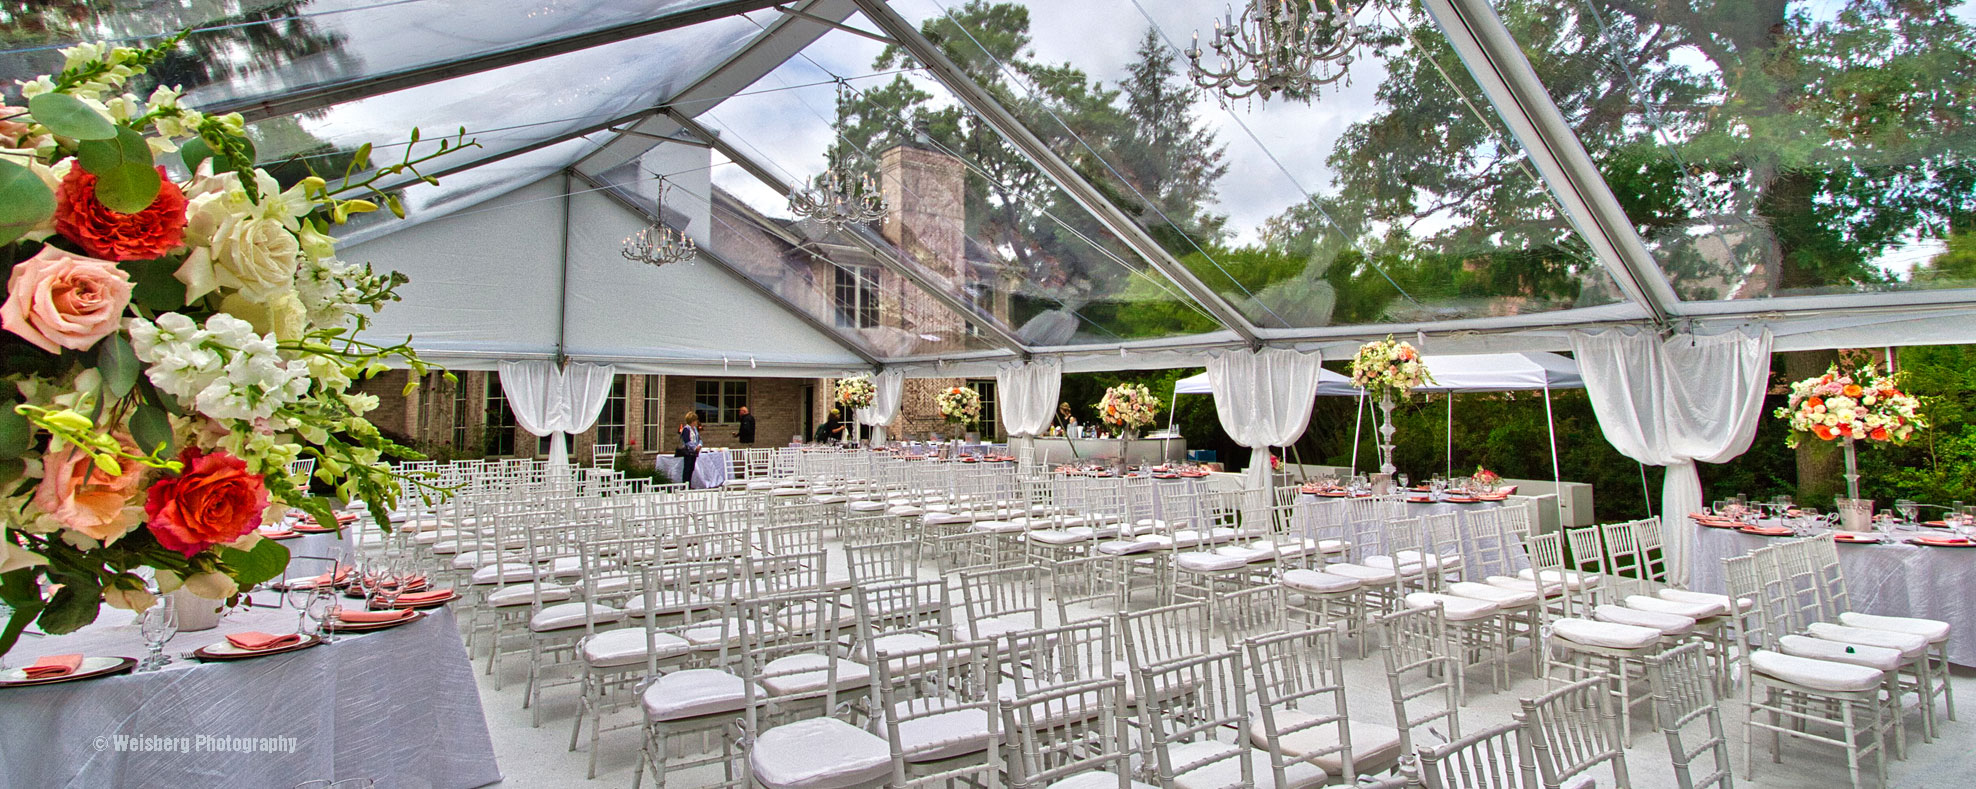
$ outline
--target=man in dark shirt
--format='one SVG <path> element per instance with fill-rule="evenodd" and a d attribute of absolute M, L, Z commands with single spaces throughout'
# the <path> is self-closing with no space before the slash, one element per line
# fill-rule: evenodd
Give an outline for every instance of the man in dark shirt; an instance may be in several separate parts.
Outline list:
<path fill-rule="evenodd" d="M 743 406 L 739 411 L 737 442 L 745 445 L 755 443 L 756 421 L 747 407 Z"/>
<path fill-rule="evenodd" d="M 843 440 L 845 436 L 845 426 L 841 419 L 840 414 L 835 408 L 829 412 L 826 422 L 817 429 L 814 438 L 815 443 L 826 443 Z"/>

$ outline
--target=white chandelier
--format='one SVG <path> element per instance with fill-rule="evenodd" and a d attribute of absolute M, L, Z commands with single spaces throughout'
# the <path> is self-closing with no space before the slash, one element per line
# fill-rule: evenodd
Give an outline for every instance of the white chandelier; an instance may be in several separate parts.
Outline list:
<path fill-rule="evenodd" d="M 696 254 L 696 243 L 683 233 L 662 224 L 665 194 L 671 188 L 664 178 L 659 178 L 655 217 L 650 224 L 625 240 L 621 254 L 628 260 L 648 264 L 656 267 L 689 260 Z"/>
<path fill-rule="evenodd" d="M 1238 21 L 1230 10 L 1223 20 L 1217 20 L 1210 47 L 1222 60 L 1218 70 L 1203 66 L 1198 31 L 1193 44 L 1185 53 L 1190 63 L 1190 75 L 1197 86 L 1220 93 L 1224 101 L 1254 97 L 1266 101 L 1277 93 L 1307 101 L 1320 87 L 1343 80 L 1349 85 L 1349 68 L 1363 31 L 1355 20 L 1356 3 L 1348 0 L 1251 0 Z"/>
<path fill-rule="evenodd" d="M 883 218 L 888 206 L 870 175 L 855 174 L 841 165 L 832 154 L 825 172 L 815 177 L 808 187 L 798 189 L 789 195 L 789 207 L 793 214 L 832 230 L 856 223 L 866 223 Z M 848 83 L 838 79 L 839 107 L 846 106 L 848 99 Z"/>

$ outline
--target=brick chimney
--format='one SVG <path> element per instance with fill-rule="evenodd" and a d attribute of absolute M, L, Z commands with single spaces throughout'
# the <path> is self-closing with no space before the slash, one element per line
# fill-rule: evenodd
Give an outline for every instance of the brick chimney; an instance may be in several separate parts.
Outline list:
<path fill-rule="evenodd" d="M 952 283 L 950 293 L 964 294 L 968 283 L 964 234 L 966 223 L 965 169 L 961 161 L 945 153 L 910 144 L 901 144 L 880 152 L 880 187 L 888 208 L 880 231 L 883 237 L 941 281 Z M 908 330 L 917 335 L 939 335 L 944 342 L 920 345 L 921 352 L 961 347 L 964 319 L 888 271 L 881 276 L 881 286 L 889 298 L 896 293 Z"/>

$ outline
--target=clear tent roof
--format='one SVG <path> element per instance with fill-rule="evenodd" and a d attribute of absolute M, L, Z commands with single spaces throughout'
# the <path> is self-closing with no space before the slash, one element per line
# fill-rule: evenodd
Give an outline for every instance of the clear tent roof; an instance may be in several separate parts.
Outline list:
<path fill-rule="evenodd" d="M 0 8 L 0 80 L 58 69 L 57 47 L 83 40 L 144 38 L 191 27 L 186 48 L 156 71 L 202 107 L 248 113 L 262 160 L 337 166 L 362 143 L 395 158 L 412 124 L 432 138 L 461 129 L 480 146 L 436 163 L 441 184 L 402 183 L 409 221 L 369 216 L 342 231 L 356 245 L 485 208 L 490 200 L 556 175 L 649 216 L 662 176 L 671 187 L 661 220 L 693 234 L 712 264 L 872 364 L 989 364 L 1035 354 L 1063 355 L 1071 369 L 1178 364 L 1209 348 L 1267 344 L 1338 348 L 1390 333 L 1429 339 L 1436 351 L 1563 349 L 1568 328 L 1625 323 L 1706 330 L 1762 325 L 1780 334 L 1779 348 L 1969 340 L 1976 303 L 1976 3 L 1902 4 L 1821 0 L 1758 4 L 1616 0 L 1376 0 L 1351 4 L 1364 34 L 1343 81 L 1302 100 L 1218 101 L 1188 84 L 1185 50 L 1226 12 L 1223 2 L 907 0 L 619 0 L 204 0 Z M 828 232 L 792 216 L 786 195 L 834 162 L 884 183 L 894 214 L 870 226 Z"/>

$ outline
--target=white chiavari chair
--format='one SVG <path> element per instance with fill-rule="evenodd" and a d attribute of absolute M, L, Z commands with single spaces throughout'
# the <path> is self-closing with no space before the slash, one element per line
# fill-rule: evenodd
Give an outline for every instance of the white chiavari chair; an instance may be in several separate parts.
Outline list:
<path fill-rule="evenodd" d="M 1733 789 L 1732 764 L 1715 681 L 1702 644 L 1689 643 L 1648 659 L 1648 676 L 1655 700 L 1655 711 L 1668 743 L 1670 758 L 1679 789 Z M 1697 720 L 1703 721 L 1702 740 L 1691 745 L 1683 734 Z M 1707 772 L 1696 775 L 1696 759 L 1708 756 Z"/>
<path fill-rule="evenodd" d="M 1120 674 L 1113 620 L 1100 617 L 1053 627 L 1004 634 L 999 640 L 998 649 L 1004 676 L 1015 694 L 1035 693 L 1051 687 L 1114 677 Z"/>
<path fill-rule="evenodd" d="M 1377 621 L 1382 634 L 1382 654 L 1401 753 L 1413 753 L 1416 747 L 1416 731 L 1424 731 L 1443 742 L 1461 737 L 1460 712 L 1464 681 L 1460 660 L 1448 635 L 1444 613 L 1438 608 L 1411 609 L 1383 616 Z M 1446 732 L 1435 729 L 1437 722 Z"/>
<path fill-rule="evenodd" d="M 1476 731 L 1439 746 L 1421 746 L 1416 752 L 1422 779 L 1427 789 L 1540 789 L 1529 751 L 1526 727 L 1516 721 Z"/>
<path fill-rule="evenodd" d="M 1255 705 L 1248 733 L 1250 744 L 1269 753 L 1274 785 L 1289 785 L 1287 771 L 1297 762 L 1312 762 L 1331 775 L 1349 781 L 1362 773 L 1377 772 L 1396 767 L 1402 750 L 1399 732 L 1395 728 L 1351 719 L 1345 690 L 1343 668 L 1334 628 L 1319 628 L 1252 637 L 1243 643 Z"/>
<path fill-rule="evenodd" d="M 1118 717 L 1124 682 L 1114 678 L 1054 686 L 1019 694 L 1000 703 L 1005 734 L 1010 789 L 1154 789 L 1151 785 L 1132 780 L 1134 752 L 1126 748 Z"/>
<path fill-rule="evenodd" d="M 586 625 L 587 633 L 576 645 L 582 671 L 580 705 L 573 722 L 570 749 L 575 750 L 586 721 L 590 727 L 588 776 L 594 779 L 604 725 L 603 718 L 609 712 L 635 702 L 635 691 L 662 666 L 673 667 L 684 665 L 692 650 L 684 638 L 673 629 L 661 626 L 659 617 L 646 617 L 629 626 L 606 630 L 593 621 Z M 658 586 L 661 575 L 650 559 L 639 556 L 641 548 L 654 547 L 658 537 L 625 540 L 619 546 L 601 546 L 595 553 L 587 553 L 582 583 L 584 598 L 622 609 L 630 608 L 635 598 L 648 603 L 661 591 Z"/>
<path fill-rule="evenodd" d="M 877 665 L 877 708 L 889 749 L 893 789 L 961 783 L 979 786 L 993 785 L 1001 770 L 1001 733 L 996 690 L 1000 676 L 994 641 L 975 640 L 913 648 L 898 652 L 880 650 Z"/>
<path fill-rule="evenodd" d="M 958 581 L 965 626 L 961 633 L 970 639 L 994 639 L 1005 633 L 1041 628 L 1065 621 L 1066 617 L 1062 602 L 1049 593 L 1049 575 L 1041 568 L 1026 565 L 998 570 L 960 572 Z"/>
<path fill-rule="evenodd" d="M 884 739 L 845 720 L 858 706 L 838 703 L 840 696 L 866 694 L 875 677 L 868 665 L 841 656 L 834 627 L 823 624 L 797 632 L 771 625 L 793 609 L 807 611 L 835 604 L 836 592 L 813 592 L 749 600 L 739 606 L 738 623 L 743 631 L 745 647 L 738 678 L 743 698 L 742 744 L 752 784 L 773 789 L 876 786 L 891 772 L 891 757 Z"/>
<path fill-rule="evenodd" d="M 1955 721 L 1954 693 L 1950 680 L 1946 647 L 1951 628 L 1948 622 L 1923 618 L 1877 615 L 1853 611 L 1835 539 L 1828 533 L 1800 542 L 1810 554 L 1808 558 L 1815 568 L 1815 579 L 1826 620 L 1843 626 L 1874 630 L 1886 630 L 1922 638 L 1928 642 L 1929 656 L 1921 661 L 1917 680 L 1922 686 L 1924 722 L 1931 737 L 1939 727 L 1934 708 L 1936 695 L 1943 698 L 1947 720 Z"/>
<path fill-rule="evenodd" d="M 1611 709 L 1612 694 L 1605 688 L 1606 678 L 1593 677 L 1568 684 L 1534 699 L 1523 699 L 1514 720 L 1526 726 L 1528 747 L 1526 754 L 1534 764 L 1542 786 L 1549 789 L 1583 785 L 1584 777 L 1606 764 L 1617 787 L 1631 786 L 1620 727 Z"/>
<path fill-rule="evenodd" d="M 853 588 L 853 598 L 858 620 L 853 659 L 872 666 L 879 651 L 903 653 L 916 648 L 952 642 L 955 634 L 948 598 L 948 586 L 944 580 L 929 580 L 867 585 L 861 584 Z"/>
<path fill-rule="evenodd" d="M 1200 654 L 1136 670 L 1140 687 L 1159 689 L 1138 699 L 1139 725 L 1153 758 L 1159 785 L 1203 789 L 1268 785 L 1289 789 L 1322 785 L 1328 778 L 1326 771 L 1310 761 L 1296 760 L 1285 766 L 1283 781 L 1261 777 L 1275 774 L 1270 753 L 1248 745 L 1251 716 L 1244 657 L 1239 650 Z"/>

